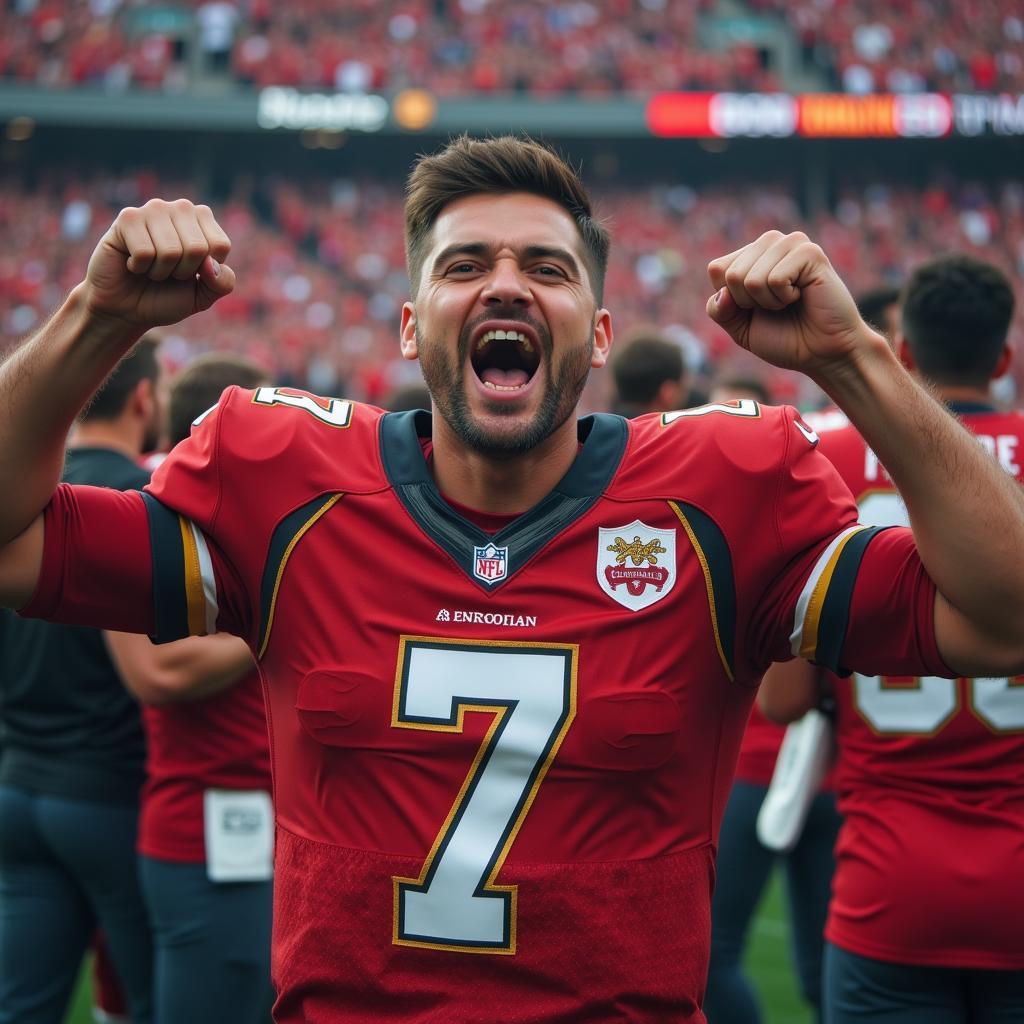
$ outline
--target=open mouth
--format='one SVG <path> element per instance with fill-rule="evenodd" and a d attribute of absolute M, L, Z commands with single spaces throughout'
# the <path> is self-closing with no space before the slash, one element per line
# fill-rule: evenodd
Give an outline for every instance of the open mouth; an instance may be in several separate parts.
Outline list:
<path fill-rule="evenodd" d="M 504 392 L 513 392 L 524 388 L 534 376 L 540 364 L 540 354 L 537 344 L 527 335 L 516 330 L 494 329 L 483 333 L 477 340 L 473 348 L 471 360 L 474 371 L 486 388 Z"/>

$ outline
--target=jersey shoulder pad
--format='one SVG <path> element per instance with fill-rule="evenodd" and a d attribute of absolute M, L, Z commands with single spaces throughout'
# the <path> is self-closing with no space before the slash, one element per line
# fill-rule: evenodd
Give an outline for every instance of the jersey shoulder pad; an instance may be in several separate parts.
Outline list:
<path fill-rule="evenodd" d="M 292 481 L 305 492 L 322 489 L 365 493 L 386 486 L 380 463 L 377 435 L 382 410 L 346 399 L 318 396 L 302 390 L 285 387 L 262 387 L 252 390 L 231 388 L 223 395 L 211 419 L 220 421 L 210 425 L 219 431 L 218 444 L 220 460 L 230 460 L 236 465 L 258 464 L 264 480 L 274 480 L 274 486 L 289 487 Z"/>
<path fill-rule="evenodd" d="M 817 436 L 800 419 L 796 409 L 761 405 L 751 399 L 637 417 L 632 423 L 625 470 L 616 481 L 616 495 L 624 498 L 642 494 L 675 497 L 698 490 L 728 487 L 735 491 L 743 483 L 775 474 L 791 449 L 817 446 Z"/>

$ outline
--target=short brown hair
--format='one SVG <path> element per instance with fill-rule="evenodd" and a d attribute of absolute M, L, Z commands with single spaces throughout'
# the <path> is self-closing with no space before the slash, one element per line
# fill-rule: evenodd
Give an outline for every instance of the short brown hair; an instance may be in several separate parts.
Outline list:
<path fill-rule="evenodd" d="M 108 421 L 118 418 L 125 409 L 129 399 L 141 381 L 148 380 L 155 386 L 160 374 L 157 352 L 161 339 L 159 333 L 151 331 L 144 335 L 122 360 L 116 366 L 79 415 L 81 422 Z"/>
<path fill-rule="evenodd" d="M 1013 288 L 1007 275 L 994 265 L 963 253 L 950 253 L 932 259 L 914 270 L 902 293 L 902 329 L 917 368 L 922 376 L 938 385 L 986 387 L 994 374 L 1006 343 L 1015 303 Z"/>
<path fill-rule="evenodd" d="M 171 381 L 168 417 L 168 439 L 172 447 L 189 436 L 193 421 L 218 402 L 224 390 L 233 384 L 249 389 L 265 384 L 269 378 L 265 370 L 249 359 L 229 354 L 213 353 L 196 358 Z"/>
<path fill-rule="evenodd" d="M 552 149 L 530 138 L 508 135 L 480 140 L 464 134 L 452 140 L 442 151 L 419 159 L 407 182 L 405 210 L 406 259 L 412 294 L 416 294 L 432 228 L 443 209 L 455 200 L 477 194 L 531 193 L 552 200 L 568 212 L 575 222 L 584 245 L 587 268 L 595 298 L 601 303 L 610 244 L 609 232 L 593 216 L 589 197 L 576 171 Z"/>

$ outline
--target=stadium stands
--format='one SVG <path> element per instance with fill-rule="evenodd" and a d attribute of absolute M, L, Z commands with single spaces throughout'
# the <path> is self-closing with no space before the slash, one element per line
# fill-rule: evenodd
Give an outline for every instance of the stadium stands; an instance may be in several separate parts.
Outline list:
<path fill-rule="evenodd" d="M 765 18 L 790 37 L 806 79 L 821 88 L 850 92 L 1018 92 L 1024 89 L 1024 19 L 1015 0 L 961 2 L 924 0 L 749 0 L 748 4 L 670 3 L 666 0 L 564 0 L 554 3 L 484 0 L 303 0 L 277 5 L 267 0 L 202 0 L 194 5 L 136 5 L 117 0 L 21 0 L 0 12 L 0 79 L 59 87 L 87 84 L 118 90 L 132 88 L 180 91 L 195 77 L 229 78 L 241 86 L 281 85 L 352 92 L 393 92 L 406 87 L 425 87 L 441 95 L 514 92 L 531 95 L 648 93 L 661 90 L 769 91 L 787 86 L 748 27 Z"/>

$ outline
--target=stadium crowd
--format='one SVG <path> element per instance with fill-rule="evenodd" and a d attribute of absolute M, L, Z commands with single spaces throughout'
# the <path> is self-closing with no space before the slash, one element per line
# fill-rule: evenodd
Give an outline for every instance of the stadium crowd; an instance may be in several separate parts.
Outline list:
<path fill-rule="evenodd" d="M 420 380 L 416 366 L 400 358 L 397 342 L 398 314 L 408 291 L 401 237 L 399 186 L 352 180 L 260 181 L 239 177 L 230 196 L 211 203 L 234 244 L 232 261 L 243 284 L 204 318 L 176 326 L 163 346 L 164 358 L 179 366 L 214 346 L 256 359 L 280 382 L 376 402 L 395 389 Z M 698 191 L 682 184 L 605 191 L 600 211 L 615 233 L 607 283 L 620 333 L 642 323 L 657 323 L 683 347 L 690 367 L 704 372 L 742 368 L 742 355 L 704 315 L 707 260 L 770 228 L 805 229 L 821 243 L 855 294 L 880 283 L 899 284 L 908 269 L 939 251 L 956 248 L 992 262 L 1013 275 L 1024 275 L 1024 184 L 1011 180 L 999 185 L 935 185 L 922 191 L 882 185 L 842 191 L 832 207 L 807 220 L 784 189 L 715 187 Z M 55 174 L 28 190 L 9 181 L 0 187 L 0 225 L 11 243 L 0 261 L 0 351 L 31 330 L 77 280 L 98 233 L 121 207 L 142 202 L 147 195 L 196 195 L 188 183 L 160 180 L 153 172 L 89 179 Z M 778 370 L 770 382 L 778 400 L 814 404 L 798 377 Z M 597 375 L 587 399 L 590 408 L 608 407 L 606 375 Z M 1024 320 L 1019 310 L 1012 337 L 1024 343 Z"/>
<path fill-rule="evenodd" d="M 663 0 L 568 0 L 545 4 L 483 0 L 303 0 L 279 6 L 264 0 L 203 0 L 194 6 L 157 11 L 118 0 L 17 0 L 0 12 L 0 78 L 50 86 L 184 90 L 194 73 L 208 73 L 251 87 L 277 85 L 356 92 L 392 92 L 409 87 L 427 88 L 440 95 L 517 92 L 534 96 L 644 94 L 662 90 L 770 91 L 786 87 L 741 17 L 720 21 L 726 48 L 710 53 L 700 19 L 720 14 L 713 0 L 676 4 Z M 935 91 L 1020 92 L 1024 87 L 1024 21 L 1014 0 L 962 3 L 921 0 L 801 0 L 749 0 L 748 11 L 786 27 L 802 53 L 803 71 L 824 87 L 853 93 Z"/>
<path fill-rule="evenodd" d="M 958 2 L 951 0 L 849 0 L 784 2 L 780 0 L 751 0 L 751 6 L 786 19 L 800 45 L 805 68 L 822 76 L 830 88 L 850 93 L 895 92 L 1017 92 L 1024 88 L 1024 19 L 1019 5 L 1010 0 Z"/>

